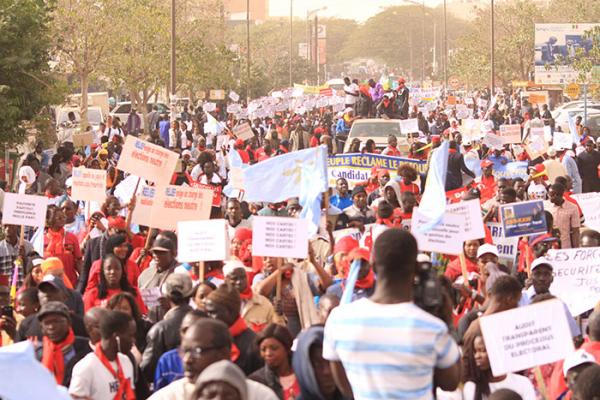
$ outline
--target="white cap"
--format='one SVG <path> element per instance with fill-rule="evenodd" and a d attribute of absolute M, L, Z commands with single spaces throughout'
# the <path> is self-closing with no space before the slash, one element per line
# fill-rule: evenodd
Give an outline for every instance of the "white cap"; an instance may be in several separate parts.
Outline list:
<path fill-rule="evenodd" d="M 182 153 L 182 157 L 186 155 L 189 155 L 191 158 L 192 154 L 191 151 L 186 149 L 186 151 L 185 149 Z"/>
<path fill-rule="evenodd" d="M 243 269 L 245 272 L 245 266 L 241 261 L 237 260 L 230 260 L 225 262 L 223 268 L 222 267 L 223 275 L 225 276 L 229 275 L 231 273 L 235 270 L 238 269 Z"/>
<path fill-rule="evenodd" d="M 489 253 L 494 255 L 499 258 L 499 255 L 498 250 L 496 245 L 488 244 L 487 243 L 482 245 L 478 248 L 477 254 L 477 258 Z"/>
<path fill-rule="evenodd" d="M 557 150 L 553 147 L 552 146 L 548 148 L 547 152 L 548 156 L 552 157 L 556 156 Z"/>
<path fill-rule="evenodd" d="M 550 261 L 544 257 L 539 257 L 532 262 L 531 267 L 531 271 L 532 271 L 536 268 L 542 265 L 546 265 L 553 269 L 553 267 Z"/>
<path fill-rule="evenodd" d="M 570 354 L 570 355 L 565 358 L 563 366 L 563 373 L 566 379 L 568 371 L 573 368 L 586 363 L 592 363 L 596 364 L 597 362 L 593 355 L 589 353 L 582 349 L 580 349 Z"/>
<path fill-rule="evenodd" d="M 74 178 L 70 177 L 66 179 L 65 183 L 65 187 L 70 188 L 68 187 L 72 187 L 73 182 L 73 179 Z"/>
<path fill-rule="evenodd" d="M 30 185 L 34 183 L 36 179 L 36 175 L 34 170 L 29 166 L 22 166 L 19 170 L 19 181 L 25 183 L 25 179 L 21 179 L 24 177 L 27 179 L 26 183 Z"/>
<path fill-rule="evenodd" d="M 419 253 L 417 257 L 417 262 L 419 263 L 428 262 L 426 263 L 431 263 L 431 259 L 428 255 L 423 253 Z"/>

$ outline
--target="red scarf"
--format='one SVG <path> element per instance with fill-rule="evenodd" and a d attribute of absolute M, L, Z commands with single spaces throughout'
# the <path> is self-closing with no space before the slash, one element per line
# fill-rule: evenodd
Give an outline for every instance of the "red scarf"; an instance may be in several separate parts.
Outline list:
<path fill-rule="evenodd" d="M 253 297 L 253 293 L 250 287 L 248 285 L 244 291 L 240 293 L 241 300 L 243 301 L 247 301 L 249 300 Z"/>
<path fill-rule="evenodd" d="M 373 270 L 372 271 L 372 267 L 367 275 L 367 276 L 361 279 L 357 279 L 355 286 L 355 288 L 362 289 L 369 289 L 373 287 L 374 286 L 375 278 Z"/>
<path fill-rule="evenodd" d="M 135 400 L 135 395 L 132 389 L 131 384 L 129 380 L 124 374 L 118 355 L 116 356 L 117 371 L 115 372 L 111 364 L 103 352 L 99 342 L 96 346 L 94 353 L 107 370 L 110 372 L 113 377 L 117 379 L 119 385 L 118 390 L 113 399 L 116 400 Z"/>
<path fill-rule="evenodd" d="M 56 232 L 49 228 L 46 233 L 46 242 L 47 244 L 44 253 L 44 257 L 51 257 L 64 254 L 65 252 L 64 248 L 65 232 L 64 228 L 62 228 Z"/>
<path fill-rule="evenodd" d="M 229 331 L 233 339 L 238 336 L 248 328 L 244 319 L 240 316 L 234 323 L 234 324 L 229 327 Z M 240 355 L 240 351 L 238 347 L 232 342 L 231 355 L 230 360 L 233 362 L 237 361 Z"/>
<path fill-rule="evenodd" d="M 75 340 L 75 336 L 71 328 L 66 338 L 61 343 L 54 343 L 46 336 L 43 337 L 43 346 L 42 363 L 55 377 L 57 384 L 62 385 L 64 378 L 65 371 L 64 370 L 64 358 L 63 349 L 73 344 Z"/>

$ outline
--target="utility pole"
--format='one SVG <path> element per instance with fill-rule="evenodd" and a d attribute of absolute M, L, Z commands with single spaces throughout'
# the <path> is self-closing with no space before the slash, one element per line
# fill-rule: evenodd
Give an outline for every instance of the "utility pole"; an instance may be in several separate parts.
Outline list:
<path fill-rule="evenodd" d="M 292 87 L 293 85 L 292 69 L 293 47 L 293 0 L 290 0 L 290 27 L 289 48 L 289 86 Z"/>
<path fill-rule="evenodd" d="M 315 47 L 315 52 L 316 74 L 316 78 L 317 86 L 321 85 L 320 84 L 320 76 L 319 55 L 318 28 L 318 16 L 315 12 L 314 23 L 315 31 L 314 35 Z"/>
<path fill-rule="evenodd" d="M 247 84 L 246 82 L 247 90 L 246 96 L 248 103 L 251 99 L 250 80 L 251 73 L 250 70 L 251 64 L 251 60 L 250 37 L 250 0 L 247 0 L 246 3 L 246 34 L 247 56 Z"/>
<path fill-rule="evenodd" d="M 170 104 L 171 108 L 170 113 L 171 121 L 175 121 L 177 116 L 176 109 L 176 0 L 171 0 L 171 47 L 170 70 Z"/>
<path fill-rule="evenodd" d="M 448 82 L 448 76 L 447 72 L 448 68 L 448 49 L 447 44 L 448 40 L 447 33 L 447 15 L 446 0 L 444 0 L 443 5 L 444 21 L 444 37 L 443 41 L 444 53 L 444 57 L 443 61 L 444 65 L 443 69 L 444 83 L 444 88 L 447 92 Z"/>
<path fill-rule="evenodd" d="M 426 15 L 425 6 L 425 0 L 423 0 L 422 3 L 422 50 L 421 48 L 422 55 L 421 76 L 421 86 L 425 80 L 425 19 Z"/>
<path fill-rule="evenodd" d="M 495 42 L 494 11 L 494 0 L 491 0 L 491 29 L 490 27 L 491 34 L 490 41 L 491 47 L 490 51 L 491 51 L 490 57 L 491 61 L 491 71 L 490 82 L 491 86 L 490 101 L 492 96 L 494 95 L 495 87 Z"/>

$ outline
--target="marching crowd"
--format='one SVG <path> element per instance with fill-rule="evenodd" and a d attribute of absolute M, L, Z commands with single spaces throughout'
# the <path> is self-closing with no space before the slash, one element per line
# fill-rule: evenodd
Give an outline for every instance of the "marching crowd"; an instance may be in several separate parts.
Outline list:
<path fill-rule="evenodd" d="M 0 248 L 0 347 L 27 340 L 33 343 L 36 357 L 73 399 L 303 399 L 307 400 L 358 399 L 563 399 L 592 400 L 600 397 L 600 309 L 574 316 L 564 307 L 576 351 L 560 362 L 494 377 L 478 318 L 552 299 L 553 262 L 543 256 L 552 248 L 600 247 L 600 233 L 589 228 L 573 194 L 600 192 L 600 151 L 582 120 L 577 120 L 571 148 L 556 147 L 551 136 L 560 131 L 547 108 L 521 101 L 517 93 L 495 94 L 483 91 L 458 96 L 454 101 L 468 105 L 469 117 L 459 116 L 444 93 L 425 107 L 401 79 L 392 91 L 373 80 L 363 84 L 346 79 L 343 110 L 335 112 L 331 106 L 317 107 L 302 114 L 286 111 L 249 121 L 254 136 L 245 140 L 232 134 L 238 123 L 223 103 L 214 111 L 186 110 L 176 122 L 154 110 L 148 117 L 150 132 L 144 139 L 178 153 L 180 157 L 171 185 L 207 184 L 220 194 L 230 179 L 230 154 L 236 152 L 244 164 L 252 165 L 299 150 L 326 144 L 330 156 L 342 153 L 350 127 L 358 118 L 418 119 L 419 132 L 409 135 L 409 154 L 402 154 L 396 137 L 390 135 L 386 149 L 377 149 L 372 142 L 351 142 L 350 152 L 401 157 L 428 162 L 443 142 L 449 142 L 446 188 L 449 202 L 479 199 L 484 222 L 499 222 L 500 205 L 543 199 L 548 232 L 520 239 L 516 262 L 507 265 L 487 228 L 485 237 L 464 242 L 462 256 L 420 252 L 411 231 L 412 213 L 423 197 L 427 175 L 405 162 L 395 171 L 374 167 L 365 182 L 335 181 L 321 206 L 326 218 L 318 233 L 309 240 L 307 259 L 253 256 L 253 217 L 270 216 L 298 218 L 303 207 L 297 197 L 280 203 L 254 203 L 223 195 L 219 205 L 212 207 L 210 219 L 225 219 L 229 231 L 230 255 L 228 260 L 197 263 L 178 263 L 178 234 L 130 223 L 137 197 L 125 201 L 117 194 L 126 174 L 116 168 L 127 134 L 127 125 L 112 117 L 95 132 L 94 143 L 84 149 L 65 141 L 51 154 L 41 141 L 23 160 L 16 180 L 26 184 L 25 192 L 48 198 L 47 220 L 42 233 L 5 223 Z M 106 199 L 98 208 L 72 198 L 72 170 L 79 167 L 107 170 Z M 492 147 L 482 138 L 508 124 L 521 126 L 523 143 Z M 528 150 L 531 128 L 550 126 L 547 145 L 540 155 Z M 499 178 L 494 173 L 513 161 L 527 162 L 527 177 Z M 481 120 L 481 135 L 466 134 L 461 119 Z M 32 243 L 43 234 L 43 252 Z M 220 129 L 204 129 L 215 120 Z"/>

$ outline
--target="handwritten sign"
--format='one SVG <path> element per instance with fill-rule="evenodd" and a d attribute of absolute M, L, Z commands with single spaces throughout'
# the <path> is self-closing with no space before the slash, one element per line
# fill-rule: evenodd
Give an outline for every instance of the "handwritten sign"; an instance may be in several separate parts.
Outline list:
<path fill-rule="evenodd" d="M 493 376 L 500 376 L 510 372 L 519 371 L 564 359 L 570 353 L 574 351 L 571 335 L 567 320 L 564 306 L 560 300 L 552 299 L 535 304 L 481 317 L 480 322 Z"/>
<path fill-rule="evenodd" d="M 240 100 L 240 96 L 235 92 L 231 90 L 228 96 L 233 102 L 238 102 Z"/>
<path fill-rule="evenodd" d="M 503 138 L 495 134 L 491 133 L 487 133 L 484 137 L 483 139 L 483 143 L 490 148 L 495 149 L 502 149 L 504 144 Z"/>
<path fill-rule="evenodd" d="M 245 123 L 243 123 L 233 128 L 233 132 L 236 137 L 243 140 L 247 140 L 252 138 L 253 136 L 254 138 L 254 133 L 252 129 L 249 124 Z"/>
<path fill-rule="evenodd" d="M 72 175 L 72 198 L 78 200 L 104 202 L 106 198 L 106 180 L 107 172 L 103 170 L 90 169 L 81 167 L 82 168 L 74 168 Z"/>
<path fill-rule="evenodd" d="M 505 237 L 512 237 L 536 235 L 547 231 L 546 219 L 542 200 L 535 200 L 526 202 L 506 204 L 500 206 L 499 211 Z"/>
<path fill-rule="evenodd" d="M 177 224 L 178 242 L 178 253 L 177 258 L 179 262 L 215 261 L 220 260 L 225 260 L 229 258 L 229 242 L 227 226 L 227 221 L 223 219 L 214 219 L 216 220 L 194 221 L 181 221 Z"/>
<path fill-rule="evenodd" d="M 400 120 L 400 128 L 402 133 L 410 133 L 419 132 L 418 122 L 418 118 L 411 118 L 413 119 Z"/>
<path fill-rule="evenodd" d="M 600 248 L 585 248 L 563 249 L 557 250 L 553 249 L 549 250 L 546 257 L 553 266 L 554 279 L 550 290 L 552 294 L 561 299 L 567 306 L 573 315 L 579 315 L 593 308 L 600 300 Z"/>
<path fill-rule="evenodd" d="M 177 161 L 179 157 L 177 153 L 167 150 L 162 147 L 137 138 L 129 134 L 126 139 L 117 167 L 118 169 L 137 176 L 142 177 L 159 185 L 167 185 L 170 181 L 175 169 Z"/>
<path fill-rule="evenodd" d="M 23 225 L 37 227 L 43 227 L 45 223 L 48 201 L 47 197 L 39 196 L 11 193 L 6 192 L 4 196 L 4 201 L 2 215 L 2 224 Z"/>
<path fill-rule="evenodd" d="M 213 192 L 212 205 L 214 207 L 219 207 L 221 206 L 222 194 L 222 187 L 220 186 L 216 186 L 204 184 L 197 182 L 192 182 L 190 186 L 200 188 L 211 190 L 212 194 Z"/>
<path fill-rule="evenodd" d="M 581 208 L 583 212 L 585 219 L 584 224 L 588 227 L 592 229 L 600 232 L 600 207 L 597 205 L 600 204 L 600 193 L 596 192 L 590 193 L 577 194 L 572 196 L 577 202 Z"/>
<path fill-rule="evenodd" d="M 558 150 L 565 149 L 572 149 L 573 143 L 572 137 L 570 133 L 560 132 L 554 132 L 553 141 L 553 147 Z"/>
<path fill-rule="evenodd" d="M 139 192 L 136 197 L 136 206 L 132 214 L 131 221 L 133 224 L 145 226 L 150 226 L 153 206 L 156 194 L 157 188 L 149 186 L 144 185 Z"/>
<path fill-rule="evenodd" d="M 169 185 L 161 188 L 157 188 L 153 204 L 149 227 L 168 230 L 176 230 L 178 221 L 186 221 L 205 220 L 209 219 L 213 194 L 209 189 Z"/>
<path fill-rule="evenodd" d="M 463 241 L 484 238 L 485 236 L 479 201 L 476 199 L 447 205 L 443 219 L 438 225 L 429 231 L 424 233 L 418 231 L 418 227 L 428 222 L 427 218 L 418 212 L 418 207 L 413 210 L 411 233 L 416 237 L 420 250 L 440 252 L 446 254 L 459 255 L 462 251 Z"/>
<path fill-rule="evenodd" d="M 510 144 L 521 143 L 521 126 L 517 124 L 513 125 L 500 125 L 500 137 L 502 138 L 503 144 Z"/>
<path fill-rule="evenodd" d="M 518 246 L 519 237 L 506 238 L 504 235 L 502 225 L 498 223 L 488 223 L 487 225 L 490 231 L 494 245 L 496 245 L 498 249 L 499 257 L 500 261 L 506 264 L 510 267 L 514 265 L 516 261 Z"/>
<path fill-rule="evenodd" d="M 306 220 L 302 219 L 279 217 L 255 217 L 252 219 L 253 229 L 253 255 L 262 256 L 280 257 L 301 258 L 306 258 L 308 253 L 308 228 Z"/>

